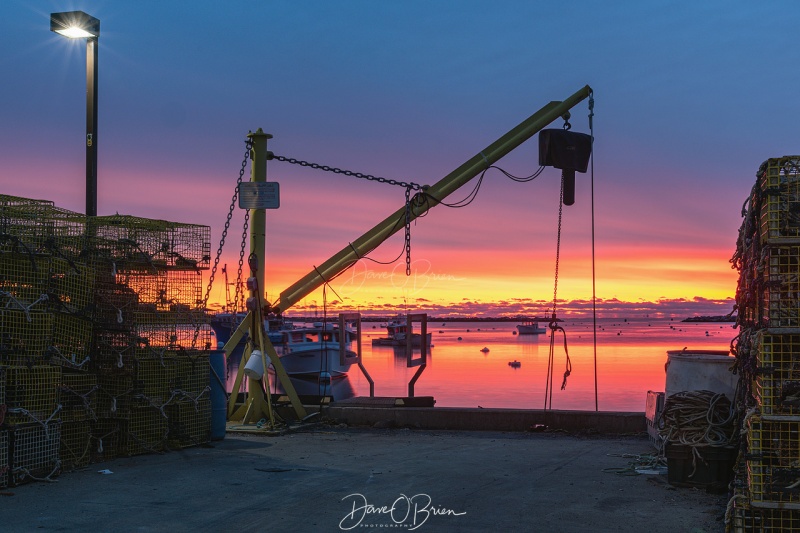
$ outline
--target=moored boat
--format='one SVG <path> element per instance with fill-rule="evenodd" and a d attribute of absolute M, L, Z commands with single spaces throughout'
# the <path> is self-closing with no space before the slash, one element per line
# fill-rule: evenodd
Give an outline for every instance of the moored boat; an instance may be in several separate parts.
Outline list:
<path fill-rule="evenodd" d="M 344 376 L 358 357 L 356 353 L 347 347 L 354 339 L 355 333 L 348 329 L 341 331 L 338 325 L 318 322 L 311 326 L 297 327 L 282 331 L 280 341 L 273 344 L 286 371 L 291 376 L 314 376 L 328 374 L 333 378 Z M 341 343 L 345 343 L 344 361 L 341 356 Z"/>
<path fill-rule="evenodd" d="M 405 315 L 398 315 L 386 323 L 388 337 L 372 339 L 372 345 L 391 346 L 407 346 L 407 335 L 408 329 Z M 412 333 L 411 343 L 413 347 L 422 347 L 422 335 L 419 333 Z M 432 340 L 432 333 L 428 332 L 425 337 L 426 345 L 430 347 Z"/>
<path fill-rule="evenodd" d="M 520 335 L 529 334 L 542 334 L 546 333 L 546 328 L 539 326 L 538 320 L 527 320 L 520 324 L 516 326 L 516 327 Z"/>

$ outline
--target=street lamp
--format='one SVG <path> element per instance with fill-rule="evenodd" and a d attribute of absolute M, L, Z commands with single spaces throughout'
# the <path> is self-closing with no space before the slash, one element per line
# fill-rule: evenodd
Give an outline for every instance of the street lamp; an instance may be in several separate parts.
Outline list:
<path fill-rule="evenodd" d="M 99 20 L 81 11 L 71 11 L 69 12 L 51 13 L 50 20 L 50 29 L 54 32 L 69 38 L 78 39 L 86 39 L 87 47 L 87 63 L 86 78 L 87 82 L 86 99 L 86 216 L 97 216 L 97 116 L 98 68 L 97 64 L 98 54 L 97 50 L 100 26 Z"/>

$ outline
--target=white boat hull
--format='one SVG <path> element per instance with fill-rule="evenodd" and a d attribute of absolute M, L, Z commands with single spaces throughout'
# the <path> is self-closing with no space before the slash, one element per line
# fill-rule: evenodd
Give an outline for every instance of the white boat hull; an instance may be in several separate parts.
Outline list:
<path fill-rule="evenodd" d="M 351 350 L 345 350 L 346 362 L 341 364 L 339 347 L 336 345 L 323 348 L 319 347 L 311 347 L 307 349 L 293 349 L 287 353 L 279 354 L 280 360 L 287 373 L 291 376 L 315 376 L 325 372 L 329 373 L 332 378 L 346 375 L 353 363 L 357 358 L 357 354 Z M 269 369 L 274 372 L 273 368 Z"/>
<path fill-rule="evenodd" d="M 537 325 L 517 325 L 518 332 L 520 335 L 529 334 L 542 334 L 546 333 L 546 328 L 542 328 Z"/>

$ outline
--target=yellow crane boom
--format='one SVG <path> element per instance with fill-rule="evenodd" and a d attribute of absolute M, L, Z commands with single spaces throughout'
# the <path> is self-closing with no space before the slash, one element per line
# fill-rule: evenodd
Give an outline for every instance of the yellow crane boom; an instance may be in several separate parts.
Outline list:
<path fill-rule="evenodd" d="M 412 203 L 410 214 L 411 221 L 422 215 L 477 176 L 485 169 L 490 166 L 592 94 L 592 89 L 587 85 L 563 101 L 552 101 L 432 186 L 423 188 Z M 280 293 L 279 299 L 270 306 L 268 310 L 279 314 L 287 310 L 326 282 L 332 279 L 350 267 L 405 226 L 397 222 L 405 219 L 406 207 L 405 205 L 292 285 Z"/>

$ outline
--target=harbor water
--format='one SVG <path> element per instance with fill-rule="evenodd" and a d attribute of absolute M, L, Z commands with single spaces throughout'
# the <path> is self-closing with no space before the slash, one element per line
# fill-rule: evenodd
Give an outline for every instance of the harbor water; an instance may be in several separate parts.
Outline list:
<path fill-rule="evenodd" d="M 665 364 L 670 350 L 728 350 L 736 332 L 732 323 L 690 323 L 672 319 L 633 318 L 629 319 L 603 318 L 597 320 L 596 376 L 597 392 L 595 396 L 595 355 L 592 320 L 568 321 L 560 323 L 566 333 L 556 332 L 553 354 L 552 409 L 616 411 L 644 411 L 647 390 L 665 391 Z M 471 407 L 537 409 L 544 408 L 550 350 L 550 333 L 538 335 L 516 335 L 516 322 L 429 322 L 428 331 L 433 333 L 426 367 L 414 386 L 415 396 L 432 396 L 440 407 Z M 372 339 L 386 336 L 385 326 L 374 322 L 364 322 L 363 327 L 363 363 L 373 380 L 376 396 L 407 396 L 409 383 L 419 367 L 407 368 L 404 348 L 372 345 Z M 331 389 L 324 391 L 337 399 L 370 395 L 369 381 L 354 364 L 347 377 L 333 380 Z M 298 393 L 313 395 L 321 391 L 317 382 L 295 382 Z M 561 387 L 566 366 L 564 335 L 572 368 L 563 391 Z M 508 365 L 515 360 L 519 365 Z"/>

